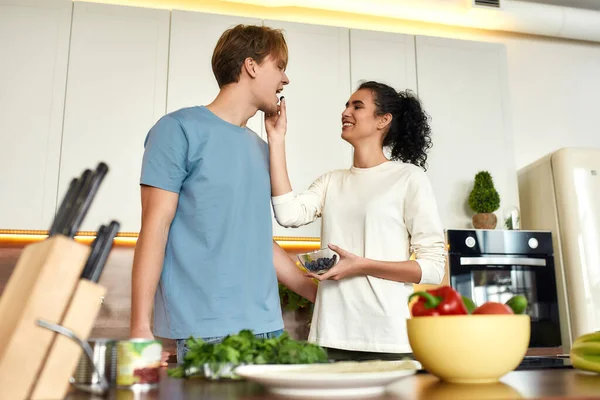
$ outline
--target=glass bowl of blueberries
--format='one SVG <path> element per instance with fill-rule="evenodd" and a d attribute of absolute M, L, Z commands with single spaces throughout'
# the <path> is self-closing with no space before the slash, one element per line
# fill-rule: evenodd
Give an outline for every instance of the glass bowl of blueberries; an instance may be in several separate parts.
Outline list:
<path fill-rule="evenodd" d="M 328 248 L 324 248 L 311 252 L 298 254 L 297 256 L 300 262 L 307 271 L 320 275 L 326 272 L 339 261 L 339 256 L 335 252 Z"/>

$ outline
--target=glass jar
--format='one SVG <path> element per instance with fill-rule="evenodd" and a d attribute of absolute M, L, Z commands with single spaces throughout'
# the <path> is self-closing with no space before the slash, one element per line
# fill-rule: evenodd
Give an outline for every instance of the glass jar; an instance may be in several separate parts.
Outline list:
<path fill-rule="evenodd" d="M 513 205 L 505 208 L 503 213 L 504 219 L 504 228 L 508 230 L 520 230 L 520 212 L 517 206 Z"/>

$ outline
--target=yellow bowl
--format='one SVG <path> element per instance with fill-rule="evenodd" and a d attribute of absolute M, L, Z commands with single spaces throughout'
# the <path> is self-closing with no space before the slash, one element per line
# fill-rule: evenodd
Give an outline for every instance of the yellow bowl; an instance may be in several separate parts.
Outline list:
<path fill-rule="evenodd" d="M 530 338 L 530 317 L 526 315 L 468 315 L 464 316 L 449 316 L 415 317 L 407 321 L 408 337 L 415 357 L 427 371 L 446 382 L 463 383 L 488 383 L 498 381 L 502 376 L 516 368 L 523 359 L 527 351 Z"/>
<path fill-rule="evenodd" d="M 450 383 L 438 381 L 424 387 L 421 392 L 421 398 L 429 400 L 466 400 L 509 399 L 514 400 L 523 398 L 523 395 L 513 387 L 501 382 L 497 382 L 480 384 L 470 384 Z"/>

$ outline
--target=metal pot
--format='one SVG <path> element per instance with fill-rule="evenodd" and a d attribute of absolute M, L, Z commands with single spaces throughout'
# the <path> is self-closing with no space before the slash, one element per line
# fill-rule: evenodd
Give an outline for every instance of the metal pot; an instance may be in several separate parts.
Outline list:
<path fill-rule="evenodd" d="M 100 378 L 102 378 L 112 387 L 116 384 L 117 353 L 116 348 L 117 341 L 112 339 L 90 339 L 88 342 L 92 350 L 94 364 L 100 375 L 99 377 L 94 373 L 94 369 L 89 360 L 86 354 L 82 354 L 79 361 L 73 376 L 71 383 L 80 388 L 83 386 L 90 386 L 94 387 L 100 385 Z"/>

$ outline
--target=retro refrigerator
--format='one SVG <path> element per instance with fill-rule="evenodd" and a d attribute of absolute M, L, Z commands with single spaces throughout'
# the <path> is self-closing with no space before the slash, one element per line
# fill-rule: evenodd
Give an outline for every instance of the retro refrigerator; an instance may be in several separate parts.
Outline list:
<path fill-rule="evenodd" d="M 600 149 L 584 148 L 563 148 L 525 167 L 518 171 L 519 192 L 521 212 L 521 229 L 548 230 L 552 232 L 563 352 L 567 353 L 575 339 L 581 335 L 600 330 Z"/>

